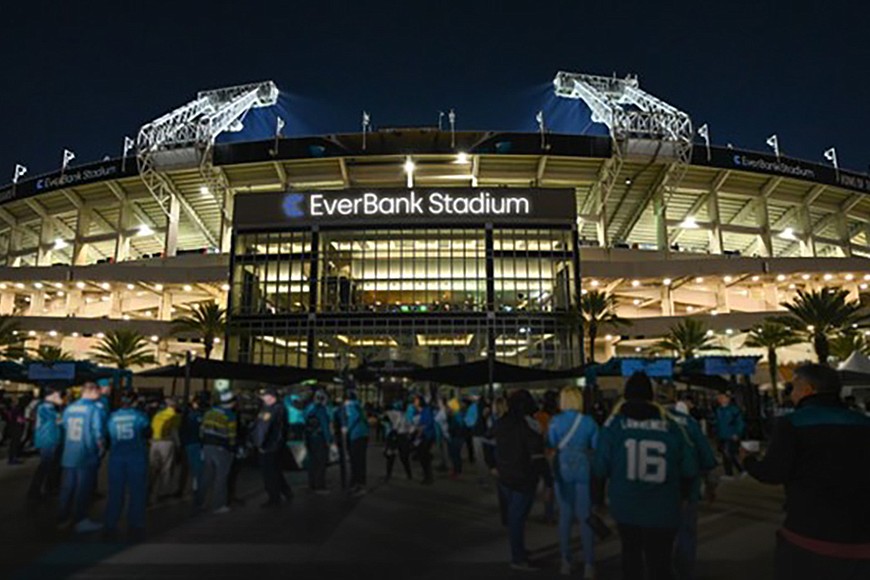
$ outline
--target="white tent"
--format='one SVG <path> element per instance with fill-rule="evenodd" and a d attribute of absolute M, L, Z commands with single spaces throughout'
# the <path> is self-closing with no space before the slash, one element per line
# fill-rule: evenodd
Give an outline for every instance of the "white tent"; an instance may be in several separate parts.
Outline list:
<path fill-rule="evenodd" d="M 856 350 L 843 362 L 838 366 L 838 370 L 843 371 L 849 371 L 857 373 L 870 374 L 870 358 Z"/>

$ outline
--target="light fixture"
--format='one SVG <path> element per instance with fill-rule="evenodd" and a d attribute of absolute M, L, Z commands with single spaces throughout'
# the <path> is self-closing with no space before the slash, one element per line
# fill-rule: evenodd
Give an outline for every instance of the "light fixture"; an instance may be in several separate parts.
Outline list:
<path fill-rule="evenodd" d="M 776 277 L 776 280 L 781 282 L 785 280 L 786 278 L 786 276 L 782 274 L 778 274 Z"/>
<path fill-rule="evenodd" d="M 641 283 L 640 282 L 639 280 L 634 280 L 631 282 L 631 286 L 634 287 L 639 287 Z"/>
<path fill-rule="evenodd" d="M 718 316 L 719 313 L 718 310 L 715 309 L 710 311 L 711 316 Z"/>
<path fill-rule="evenodd" d="M 790 283 L 788 286 L 788 287 L 790 290 L 794 290 L 796 287 L 797 286 L 793 283 Z"/>
<path fill-rule="evenodd" d="M 43 283 L 39 282 L 37 282 L 33 284 L 36 289 L 41 289 L 44 287 Z"/>
<path fill-rule="evenodd" d="M 698 284 L 700 284 L 704 282 L 704 281 L 703 277 L 696 277 L 695 279 L 695 283 Z"/>
<path fill-rule="evenodd" d="M 226 283 L 225 283 L 221 285 L 221 290 L 225 292 L 228 292 L 230 289 L 230 285 Z"/>
<path fill-rule="evenodd" d="M 867 290 L 868 288 L 868 284 L 864 283 L 863 283 L 858 287 L 862 290 Z"/>
<path fill-rule="evenodd" d="M 456 163 L 459 164 L 467 164 L 468 162 L 468 157 L 467 153 L 463 152 L 459 152 L 457 155 Z"/>
<path fill-rule="evenodd" d="M 4 290 L 7 289 L 7 285 L 4 283 L 0 283 L 0 289 Z"/>
<path fill-rule="evenodd" d="M 694 216 L 687 216 L 679 225 L 680 228 L 687 229 L 698 229 L 699 226 Z"/>
<path fill-rule="evenodd" d="M 122 316 L 122 318 L 124 321 L 128 321 L 130 320 L 130 316 L 125 314 L 125 315 Z"/>
<path fill-rule="evenodd" d="M 755 275 L 751 277 L 751 279 L 754 283 L 755 282 L 759 281 L 760 277 L 757 275 Z"/>
<path fill-rule="evenodd" d="M 706 336 L 708 336 L 709 337 L 714 335 L 714 331 L 712 329 L 708 329 L 706 332 Z"/>
<path fill-rule="evenodd" d="M 29 330 L 31 331 L 28 331 L 28 336 L 35 336 L 36 334 L 37 333 L 33 330 Z"/>
<path fill-rule="evenodd" d="M 141 237 L 145 236 L 149 236 L 154 234 L 154 230 L 146 224 L 141 224 L 137 229 L 137 236 Z"/>
<path fill-rule="evenodd" d="M 20 283 L 16 283 L 15 286 L 18 289 L 24 289 L 24 284 L 19 282 Z"/>
<path fill-rule="evenodd" d="M 725 275 L 723 279 L 725 283 L 729 283 L 733 281 L 733 277 L 729 275 Z"/>
<path fill-rule="evenodd" d="M 605 336 L 605 340 L 609 341 L 613 339 L 613 336 L 609 334 L 608 334 L 606 335 Z"/>
<path fill-rule="evenodd" d="M 690 305 L 691 306 L 687 306 L 687 312 L 691 312 L 690 313 L 694 311 L 694 307 Z"/>
<path fill-rule="evenodd" d="M 795 236 L 794 229 L 788 226 L 777 235 L 782 239 L 789 240 L 793 240 L 791 241 L 797 240 L 797 237 Z"/>
<path fill-rule="evenodd" d="M 84 289 L 85 287 L 85 283 L 81 281 L 77 282 L 76 283 L 76 288 L 80 289 Z"/>
<path fill-rule="evenodd" d="M 639 299 L 634 299 L 633 302 L 634 305 L 637 306 L 641 304 L 641 300 Z"/>
<path fill-rule="evenodd" d="M 162 291 L 164 288 L 164 286 L 163 285 L 158 283 L 159 284 L 155 284 L 154 288 L 158 291 Z"/>
<path fill-rule="evenodd" d="M 200 194 L 205 195 L 209 195 L 210 191 L 208 187 L 206 185 L 202 185 L 199 189 Z"/>
<path fill-rule="evenodd" d="M 590 285 L 593 287 L 598 287 L 600 283 L 599 282 L 597 279 L 594 279 L 590 281 Z"/>
<path fill-rule="evenodd" d="M 110 300 L 110 296 L 108 295 L 105 295 L 101 296 L 101 301 L 106 302 L 107 302 Z"/>
<path fill-rule="evenodd" d="M 589 292 L 588 291 L 587 289 L 581 289 L 581 295 L 585 295 Z"/>
<path fill-rule="evenodd" d="M 79 333 L 76 331 L 75 331 L 71 333 L 71 337 L 75 338 L 79 337 Z"/>
<path fill-rule="evenodd" d="M 625 179 L 625 185 L 630 186 L 632 184 L 632 180 L 630 178 L 626 178 L 628 179 Z"/>
<path fill-rule="evenodd" d="M 216 337 L 213 339 L 213 343 L 215 344 L 219 344 L 221 341 L 222 340 L 218 337 Z"/>
<path fill-rule="evenodd" d="M 804 274 L 800 277 L 805 281 L 810 279 L 810 275 L 808 274 Z"/>
<path fill-rule="evenodd" d="M 186 292 L 191 292 L 192 290 L 192 286 L 188 284 L 186 284 L 183 286 L 183 290 Z"/>
<path fill-rule="evenodd" d="M 101 339 L 104 338 L 105 338 L 105 333 L 101 332 L 98 332 L 96 335 L 96 337 Z"/>
<path fill-rule="evenodd" d="M 824 274 L 823 278 L 825 281 L 829 281 L 833 279 L 833 275 L 829 273 L 825 273 L 827 274 Z"/>
<path fill-rule="evenodd" d="M 56 284 L 55 282 L 53 286 L 57 289 L 63 289 L 64 285 L 62 283 L 58 282 Z"/>
<path fill-rule="evenodd" d="M 635 347 L 635 352 L 639 353 L 642 352 L 642 348 L 640 346 L 636 346 L 638 347 Z"/>
<path fill-rule="evenodd" d="M 55 330 L 50 330 L 48 334 L 52 337 L 56 337 L 58 334 L 59 333 Z"/>
<path fill-rule="evenodd" d="M 103 282 L 105 283 L 101 283 L 100 286 L 103 290 L 109 290 L 111 289 L 111 285 L 107 282 Z"/>
<path fill-rule="evenodd" d="M 150 338 L 152 342 L 159 342 L 159 336 L 155 335 L 152 335 Z"/>
<path fill-rule="evenodd" d="M 68 247 L 69 245 L 66 241 L 60 238 L 56 238 L 54 242 L 53 249 L 56 250 L 60 250 Z"/>
<path fill-rule="evenodd" d="M 403 168 L 406 174 L 412 174 L 415 170 L 416 166 L 412 159 L 409 157 L 407 157 L 403 165 Z"/>
<path fill-rule="evenodd" d="M 725 330 L 726 335 L 731 335 L 735 332 L 731 329 L 729 328 Z"/>
<path fill-rule="evenodd" d="M 864 280 L 866 281 L 870 281 L 870 274 L 865 274 L 863 277 Z"/>
<path fill-rule="evenodd" d="M 664 286 L 669 286 L 672 284 L 672 280 L 669 278 L 664 278 L 662 283 L 663 283 Z"/>
<path fill-rule="evenodd" d="M 133 290 L 135 289 L 135 285 L 131 283 L 128 283 L 126 287 L 127 287 L 128 290 Z"/>
<path fill-rule="evenodd" d="M 851 281 L 854 279 L 854 275 L 850 273 L 849 273 L 844 276 L 844 277 L 846 281 Z"/>

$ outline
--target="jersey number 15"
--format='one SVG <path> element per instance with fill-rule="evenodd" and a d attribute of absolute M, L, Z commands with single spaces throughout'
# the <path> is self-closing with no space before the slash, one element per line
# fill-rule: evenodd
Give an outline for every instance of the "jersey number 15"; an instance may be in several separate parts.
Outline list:
<path fill-rule="evenodd" d="M 666 457 L 667 446 L 663 441 L 627 439 L 625 445 L 627 455 L 626 472 L 626 478 L 630 481 L 638 481 L 657 484 L 662 483 L 666 480 L 666 474 L 667 468 Z"/>

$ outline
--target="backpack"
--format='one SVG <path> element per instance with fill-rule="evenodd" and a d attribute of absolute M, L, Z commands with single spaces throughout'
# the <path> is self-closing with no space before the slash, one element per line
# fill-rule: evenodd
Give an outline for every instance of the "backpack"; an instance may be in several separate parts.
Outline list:
<path fill-rule="evenodd" d="M 569 446 L 570 441 L 574 436 L 582 421 L 583 415 L 578 413 L 570 429 L 558 444 L 556 460 L 559 477 L 562 481 L 571 483 L 580 481 L 586 479 L 589 469 L 589 464 L 587 450 L 577 445 Z"/>

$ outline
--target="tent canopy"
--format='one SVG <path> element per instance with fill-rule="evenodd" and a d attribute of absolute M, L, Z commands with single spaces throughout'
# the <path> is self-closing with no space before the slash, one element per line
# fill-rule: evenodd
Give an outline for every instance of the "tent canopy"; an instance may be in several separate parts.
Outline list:
<path fill-rule="evenodd" d="M 489 384 L 490 378 L 490 363 L 486 359 L 475 362 L 420 369 L 407 374 L 412 380 L 436 382 L 459 387 L 469 387 Z M 558 381 L 583 376 L 582 370 L 576 369 L 557 371 L 526 367 L 495 361 L 492 368 L 492 382 L 501 384 L 524 383 L 544 381 Z"/>
<path fill-rule="evenodd" d="M 337 373 L 332 371 L 285 366 L 266 365 L 196 358 L 190 364 L 190 378 L 243 380 L 278 385 L 287 385 L 310 380 L 331 381 Z M 186 374 L 186 365 L 169 365 L 140 372 L 137 376 L 152 377 L 184 378 Z"/>

